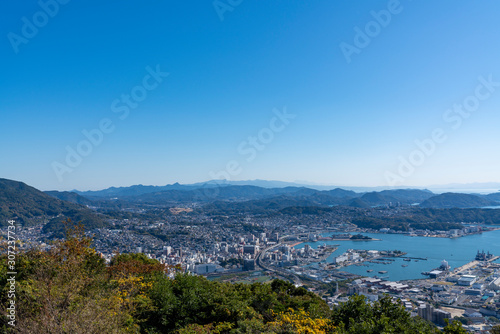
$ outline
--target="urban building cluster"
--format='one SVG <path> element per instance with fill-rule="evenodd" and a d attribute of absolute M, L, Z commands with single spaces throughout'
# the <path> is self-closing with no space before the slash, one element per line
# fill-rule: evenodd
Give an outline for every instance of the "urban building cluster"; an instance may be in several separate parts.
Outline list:
<path fill-rule="evenodd" d="M 380 277 L 363 277 L 341 270 L 345 266 L 362 265 L 367 261 L 377 263 L 406 255 L 399 250 L 360 250 L 350 249 L 330 257 L 337 247 L 324 245 L 322 240 L 344 240 L 364 237 L 359 233 L 370 232 L 403 234 L 413 236 L 440 237 L 453 238 L 481 232 L 485 227 L 472 226 L 446 231 L 435 231 L 411 229 L 407 231 L 396 231 L 388 228 L 374 229 L 360 228 L 349 222 L 349 210 L 344 211 L 319 216 L 304 214 L 265 216 L 247 214 L 238 216 L 210 215 L 188 210 L 177 210 L 164 219 L 110 219 L 106 228 L 94 229 L 86 232 L 93 240 L 93 246 L 109 262 L 116 253 L 144 253 L 166 265 L 179 267 L 192 274 L 220 277 L 248 273 L 249 277 L 264 275 L 290 280 L 297 285 L 302 285 L 324 297 L 332 306 L 347 300 L 349 295 L 358 294 L 366 296 L 369 301 L 375 301 L 383 294 L 390 294 L 412 314 L 442 326 L 447 318 L 459 317 L 471 330 L 489 328 L 500 315 L 498 311 L 500 306 L 500 267 L 492 261 L 497 258 L 488 252 L 478 251 L 475 261 L 451 271 L 445 260 L 441 266 L 425 273 L 427 278 L 413 281 L 393 282 L 385 279 L 383 271 L 379 272 Z M 31 227 L 18 228 L 18 236 L 21 248 L 37 247 L 44 249 L 51 247 L 50 236 L 43 232 L 44 223 Z M 303 247 L 295 247 L 303 242 L 315 242 L 315 248 L 306 243 Z M 327 294 L 328 286 L 334 286 L 333 293 Z"/>

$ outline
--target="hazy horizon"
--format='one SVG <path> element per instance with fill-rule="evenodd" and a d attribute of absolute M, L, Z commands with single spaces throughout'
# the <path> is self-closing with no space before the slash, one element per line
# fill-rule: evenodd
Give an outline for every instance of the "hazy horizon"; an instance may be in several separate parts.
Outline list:
<path fill-rule="evenodd" d="M 448 0 L 430 5 L 409 0 L 344 3 L 317 1 L 256 3 L 248 1 L 191 3 L 175 2 L 134 2 L 125 6 L 92 0 L 85 2 L 11 2 L 3 4 L 3 19 L 0 24 L 2 61 L 0 145 L 0 177 L 18 180 L 43 190 L 94 190 L 139 184 L 190 184 L 215 179 L 246 180 L 262 179 L 334 185 L 340 187 L 428 187 L 441 184 L 500 183 L 498 150 L 500 115 L 500 45 L 494 43 L 500 29 L 497 15 L 500 3 L 458 3 Z"/>
<path fill-rule="evenodd" d="M 446 184 L 441 184 L 429 185 L 421 187 L 415 186 L 404 186 L 390 187 L 385 185 L 377 186 L 357 186 L 330 184 L 309 183 L 306 181 L 291 181 L 269 180 L 256 179 L 254 180 L 207 180 L 199 182 L 188 183 L 176 182 L 164 184 L 129 184 L 113 185 L 108 187 L 88 189 L 84 188 L 62 189 L 40 189 L 44 191 L 79 191 L 83 192 L 88 191 L 98 191 L 113 188 L 125 188 L 135 186 L 150 186 L 159 187 L 177 184 L 184 185 L 192 185 L 209 183 L 224 184 L 228 182 L 233 182 L 237 185 L 255 185 L 255 183 L 268 183 L 265 185 L 256 184 L 259 186 L 266 187 L 274 187 L 278 188 L 286 186 L 302 186 L 322 190 L 338 188 L 355 191 L 356 192 L 373 191 L 397 189 L 414 189 L 429 190 L 437 194 L 446 192 L 469 193 L 475 193 L 486 194 L 500 192 L 500 183 L 492 182 L 488 183 Z"/>

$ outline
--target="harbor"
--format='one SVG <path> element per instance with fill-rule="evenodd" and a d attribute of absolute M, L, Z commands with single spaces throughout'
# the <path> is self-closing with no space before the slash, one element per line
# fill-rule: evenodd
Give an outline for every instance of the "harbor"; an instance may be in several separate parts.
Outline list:
<path fill-rule="evenodd" d="M 374 242 L 368 241 L 354 241 L 350 240 L 338 241 L 306 242 L 296 247 L 301 248 L 307 244 L 314 248 L 324 243 L 338 245 L 338 249 L 325 261 L 332 264 L 333 260 L 350 249 L 381 251 L 390 249 L 400 250 L 406 254 L 397 257 L 390 257 L 391 261 L 387 261 L 388 257 L 381 257 L 373 260 L 381 263 L 364 261 L 346 266 L 340 270 L 349 274 L 372 277 L 380 275 L 378 271 L 385 270 L 389 279 L 396 281 L 402 280 L 421 279 L 426 278 L 422 274 L 440 266 L 442 260 L 446 260 L 452 269 L 466 265 L 473 260 L 479 245 L 494 254 L 500 254 L 500 244 L 496 241 L 500 239 L 500 231 L 494 231 L 457 238 L 428 238 L 424 237 L 418 238 L 394 234 L 376 234 L 364 233 L 368 236 L 381 239 L 381 241 Z M 492 262 L 499 261 L 497 256 Z"/>

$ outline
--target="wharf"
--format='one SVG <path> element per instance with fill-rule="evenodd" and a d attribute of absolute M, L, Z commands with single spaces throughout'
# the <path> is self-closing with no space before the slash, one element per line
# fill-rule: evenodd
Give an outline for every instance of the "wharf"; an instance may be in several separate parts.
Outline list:
<path fill-rule="evenodd" d="M 456 275 L 462 272 L 472 268 L 476 266 L 476 265 L 480 262 L 475 260 L 470 262 L 469 262 L 459 267 L 454 269 L 451 273 L 453 274 L 451 275 Z"/>
<path fill-rule="evenodd" d="M 334 247 L 329 247 L 326 249 L 324 249 L 324 251 L 321 257 L 320 258 L 319 262 L 326 261 L 327 258 L 334 252 L 339 248 L 336 246 L 332 246 Z"/>

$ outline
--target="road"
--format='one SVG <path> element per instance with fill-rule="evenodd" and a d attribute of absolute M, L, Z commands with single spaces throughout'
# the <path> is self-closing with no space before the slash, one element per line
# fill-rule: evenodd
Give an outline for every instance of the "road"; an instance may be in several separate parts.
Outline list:
<path fill-rule="evenodd" d="M 265 255 L 266 252 L 273 248 L 278 247 L 282 245 L 283 244 L 279 243 L 278 244 L 268 247 L 261 251 L 260 251 L 256 257 L 255 265 L 263 270 L 265 270 L 276 273 L 279 275 L 284 277 L 297 286 L 299 286 L 303 285 L 299 277 L 296 275 L 280 269 L 274 268 L 269 267 L 264 265 L 261 260 L 261 257 Z"/>

